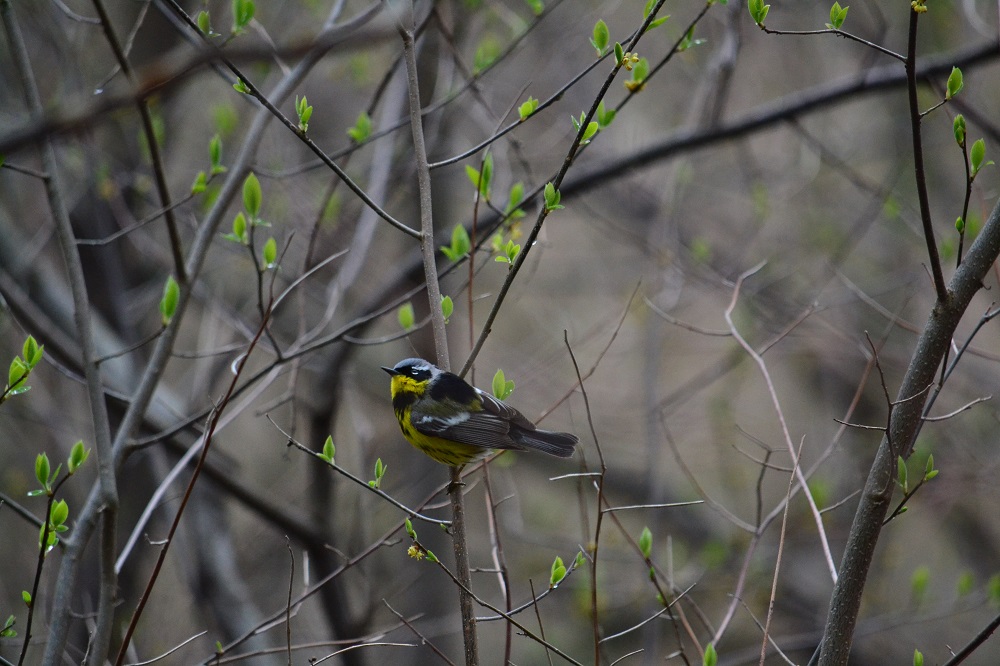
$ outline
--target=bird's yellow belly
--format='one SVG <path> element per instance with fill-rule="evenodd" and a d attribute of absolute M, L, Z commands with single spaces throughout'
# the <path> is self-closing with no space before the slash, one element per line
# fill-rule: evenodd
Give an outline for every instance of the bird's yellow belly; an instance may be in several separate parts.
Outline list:
<path fill-rule="evenodd" d="M 482 459 L 488 456 L 492 451 L 488 449 L 441 438 L 425 435 L 406 423 L 410 419 L 400 417 L 400 423 L 401 429 L 405 437 L 413 446 L 439 463 L 454 466 L 465 465 Z"/>

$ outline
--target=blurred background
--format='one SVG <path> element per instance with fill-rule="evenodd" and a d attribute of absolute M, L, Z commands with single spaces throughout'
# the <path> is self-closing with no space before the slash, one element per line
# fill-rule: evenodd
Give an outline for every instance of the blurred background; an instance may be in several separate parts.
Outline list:
<path fill-rule="evenodd" d="M 498 564 L 506 568 L 514 608 L 547 589 L 552 561 L 594 553 L 598 500 L 593 475 L 606 463 L 603 492 L 610 507 L 600 524 L 597 577 L 602 663 L 663 663 L 701 663 L 700 649 L 715 638 L 721 664 L 758 662 L 793 462 L 764 375 L 732 335 L 724 314 L 766 363 L 792 445 L 797 447 L 837 565 L 881 431 L 840 424 L 882 425 L 906 367 L 935 297 L 915 194 L 910 126 L 902 62 L 862 44 L 828 35 L 768 35 L 756 28 L 744 4 L 664 3 L 665 23 L 644 35 L 636 50 L 656 71 L 634 95 L 621 71 L 603 101 L 619 113 L 577 156 L 561 187 L 563 208 L 548 216 L 468 378 L 486 390 L 498 368 L 517 385 L 508 401 L 547 429 L 574 431 L 583 443 L 573 460 L 507 453 L 490 463 L 489 494 L 481 470 L 468 475 L 467 512 L 475 592 L 505 608 Z M 153 658 L 204 630 L 169 661 L 195 664 L 212 658 L 218 641 L 240 663 L 285 663 L 287 602 L 339 572 L 292 608 L 291 639 L 297 664 L 349 646 L 379 643 L 336 656 L 342 664 L 426 664 L 440 660 L 413 631 L 459 662 L 462 639 L 456 587 L 434 564 L 408 558 L 403 512 L 293 447 L 282 431 L 315 451 L 332 435 L 338 464 L 367 482 L 378 458 L 388 467 L 381 487 L 403 504 L 447 520 L 447 470 L 406 445 L 393 418 L 383 366 L 413 355 L 434 359 L 418 243 L 376 216 L 296 135 L 234 86 L 233 71 L 199 53 L 199 37 L 166 1 L 107 7 L 139 85 L 157 84 L 147 99 L 181 249 L 190 254 L 199 234 L 211 240 L 167 366 L 119 474 L 121 567 L 113 649 L 117 649 L 192 470 L 167 477 L 198 438 L 261 322 L 262 302 L 288 288 L 223 415 L 205 469 L 132 643 L 131 661 Z M 41 517 L 45 500 L 27 497 L 38 452 L 63 461 L 75 441 L 94 442 L 68 280 L 42 175 L 41 141 L 54 145 L 58 182 L 79 246 L 113 433 L 148 366 L 162 324 L 158 304 L 175 265 L 141 117 L 90 2 L 54 0 L 13 6 L 50 124 L 38 124 L 26 105 L 9 35 L 0 55 L 5 94 L 0 95 L 0 359 L 14 358 L 29 333 L 46 347 L 27 392 L 0 405 L 0 615 L 26 616 L 21 596 L 34 576 L 38 528 L 15 507 Z M 537 201 L 523 204 L 524 217 L 496 225 L 516 182 L 531 193 L 556 176 L 576 133 L 571 119 L 590 109 L 614 63 L 588 42 L 599 18 L 623 45 L 642 22 L 644 2 L 548 1 L 538 16 L 528 2 L 416 2 L 420 88 L 432 171 L 437 244 L 448 245 L 455 225 L 466 225 L 479 251 L 441 277 L 442 291 L 455 301 L 448 328 L 453 367 L 462 367 L 508 273 L 489 238 L 523 243 L 537 217 Z M 998 405 L 989 399 L 947 420 L 926 423 L 909 463 L 911 489 L 932 453 L 939 472 L 882 532 L 854 641 L 853 663 L 910 663 L 914 649 L 942 664 L 996 615 L 1000 592 Z M 183 3 L 190 17 L 207 10 L 217 46 L 296 125 L 296 95 L 314 108 L 306 134 L 382 207 L 410 227 L 419 227 L 415 166 L 396 21 L 407 5 L 313 0 L 262 2 L 240 36 L 232 37 L 231 2 Z M 959 111 L 967 118 L 969 142 L 985 137 L 987 160 L 997 152 L 1000 59 L 995 2 L 931 2 L 920 22 L 921 108 L 938 103 L 952 64 L 965 72 L 962 94 L 922 120 L 932 214 L 947 279 L 956 266 L 966 175 L 951 123 Z M 771 625 L 768 663 L 806 663 L 821 638 L 833 582 L 810 506 L 798 491 L 789 504 Z M 957 331 L 955 351 L 976 334 L 931 412 L 939 416 L 998 392 L 1000 344 L 995 322 L 975 328 L 997 297 L 995 270 Z M 594 659 L 590 563 L 517 618 L 577 660 Z M 229 239 L 245 169 L 218 171 L 192 196 L 199 170 L 211 175 L 210 142 L 217 135 L 224 167 L 243 155 L 261 183 L 263 225 L 254 230 L 254 252 Z M 909 4 L 853 3 L 843 29 L 905 54 Z M 93 538 L 74 587 L 67 661 L 82 661 L 97 600 L 97 538 Z M 462 156 L 511 124 L 528 96 L 551 103 L 489 145 L 494 166 L 489 201 L 477 200 L 465 167 L 482 168 L 483 149 Z M 774 1 L 766 25 L 775 30 L 816 30 L 830 19 L 826 3 Z M 40 660 L 61 554 L 46 560 L 27 664 Z M 965 251 L 997 198 L 997 170 L 989 165 L 970 190 Z M 98 477 L 95 456 L 59 492 L 70 504 L 70 528 Z M 503 663 L 505 625 L 480 623 L 482 664 Z M 450 539 L 437 526 L 414 521 L 421 541 L 452 567 Z M 547 663 L 544 648 L 514 631 L 511 663 Z M 265 238 L 277 240 L 280 267 L 257 274 Z M 648 526 L 659 591 L 635 545 Z M 281 98 L 271 97 L 309 52 L 315 60 Z M 996 664 L 1000 647 L 988 641 L 965 663 Z M 360 146 L 348 134 L 364 111 L 372 129 Z M 22 636 L 0 640 L 0 656 L 16 662 Z M 397 313 L 410 302 L 417 325 L 404 331 Z M 585 378 L 588 412 L 566 341 Z M 659 616 L 661 591 L 681 600 Z M 702 504 L 668 508 L 647 505 L 697 500 Z"/>

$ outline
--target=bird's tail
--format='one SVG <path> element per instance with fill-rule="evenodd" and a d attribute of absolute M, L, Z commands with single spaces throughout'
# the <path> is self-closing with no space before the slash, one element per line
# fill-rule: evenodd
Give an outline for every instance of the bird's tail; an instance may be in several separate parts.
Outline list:
<path fill-rule="evenodd" d="M 555 456 L 564 458 L 571 457 L 579 440 L 576 436 L 570 433 L 547 431 L 538 429 L 534 430 L 514 429 L 511 433 L 512 439 L 521 447 L 540 451 Z"/>

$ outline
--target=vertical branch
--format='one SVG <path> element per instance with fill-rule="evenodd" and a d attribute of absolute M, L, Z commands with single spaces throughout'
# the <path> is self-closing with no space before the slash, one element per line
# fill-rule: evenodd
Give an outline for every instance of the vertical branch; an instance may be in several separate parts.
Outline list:
<path fill-rule="evenodd" d="M 98 510 L 103 522 L 100 568 L 100 589 L 96 620 L 90 655 L 94 663 L 104 663 L 110 640 L 114 597 L 117 587 L 114 566 L 115 537 L 119 500 L 117 491 L 110 425 L 99 366 L 96 361 L 89 303 L 82 266 L 58 177 L 59 168 L 51 139 L 42 139 L 41 156 L 46 194 L 54 221 L 61 252 L 66 266 L 73 301 L 74 319 L 79 341 L 98 459 Z M 44 110 L 28 57 L 26 48 L 9 0 L 0 0 L 0 14 L 16 67 L 24 88 L 25 98 L 30 114 L 42 118 Z"/>
<path fill-rule="evenodd" d="M 139 98 L 136 103 L 141 120 L 144 134 L 150 153 L 150 160 L 156 186 L 168 232 L 176 277 L 179 283 L 184 284 L 187 279 L 182 246 L 170 197 L 158 144 L 156 139 L 152 116 L 147 101 Z M 122 71 L 130 82 L 134 81 L 133 71 L 123 48 L 116 35 L 102 0 L 92 0 L 101 22 L 105 36 Z"/>
<path fill-rule="evenodd" d="M 921 131 L 920 129 L 921 117 L 917 96 L 916 67 L 916 48 L 918 20 L 920 13 L 915 6 L 910 12 L 908 47 L 905 67 L 907 82 L 916 183 L 923 230 L 928 251 L 930 265 L 938 300 L 943 303 L 948 296 L 932 225 L 923 159 Z"/>
<path fill-rule="evenodd" d="M 408 85 L 410 116 L 418 181 L 421 224 L 420 242 L 438 366 L 447 371 L 451 369 L 444 318 L 441 308 L 441 296 L 435 258 L 431 182 L 423 133 L 413 29 L 406 29 L 400 22 L 398 29 L 403 42 L 403 53 Z M 471 589 L 471 577 L 465 528 L 463 484 L 461 477 L 462 466 L 452 466 L 451 481 L 448 487 L 452 511 L 452 535 L 457 579 L 459 583 L 465 661 L 467 666 L 478 665 L 478 652 L 476 626 Z"/>
<path fill-rule="evenodd" d="M 985 226 L 951 280 L 948 300 L 937 303 L 930 313 L 897 395 L 888 431 L 882 440 L 871 467 L 848 537 L 837 583 L 834 588 L 820 650 L 819 666 L 846 665 L 868 574 L 881 528 L 892 499 L 894 474 L 897 456 L 909 457 L 921 425 L 927 387 L 934 383 L 937 369 L 948 351 L 955 329 L 973 297 L 982 287 L 982 281 L 1000 253 L 1000 202 L 994 208 Z"/>
<path fill-rule="evenodd" d="M 441 309 L 441 296 L 435 257 L 431 182 L 423 133 L 413 31 L 405 29 L 400 23 L 399 32 L 402 38 L 409 96 L 410 114 L 418 181 L 421 224 L 420 243 L 427 286 L 427 291 L 438 367 L 450 371 L 450 363 L 444 319 Z"/>

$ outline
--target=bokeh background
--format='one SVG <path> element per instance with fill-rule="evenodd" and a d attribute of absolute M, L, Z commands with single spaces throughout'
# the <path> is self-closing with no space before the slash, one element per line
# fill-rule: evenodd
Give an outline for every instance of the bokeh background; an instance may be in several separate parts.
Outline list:
<path fill-rule="evenodd" d="M 880 433 L 837 422 L 882 426 L 901 377 L 935 296 L 915 196 L 912 143 L 901 61 L 833 35 L 767 35 L 754 26 L 744 5 L 666 2 L 667 22 L 644 36 L 636 51 L 656 66 L 698 18 L 688 45 L 631 96 L 621 72 L 604 99 L 618 114 L 577 157 L 562 186 L 564 208 L 548 217 L 470 375 L 484 389 L 499 368 L 517 385 L 508 401 L 544 427 L 578 433 L 582 449 L 571 461 L 508 453 L 489 464 L 495 524 L 481 471 L 469 475 L 467 502 L 475 592 L 503 607 L 493 535 L 498 533 L 515 607 L 547 588 L 551 561 L 594 550 L 597 499 L 598 443 L 607 467 L 603 492 L 612 507 L 706 500 L 690 507 L 621 509 L 602 520 L 597 584 L 603 663 L 659 663 L 699 663 L 699 649 L 715 637 L 721 664 L 756 663 L 774 575 L 791 459 L 764 376 L 732 335 L 725 318 L 741 273 L 760 266 L 741 286 L 731 315 L 736 329 L 763 356 L 837 564 Z M 456 588 L 436 566 L 408 558 L 401 511 L 286 444 L 285 431 L 314 451 L 331 434 L 338 464 L 367 481 L 378 458 L 389 466 L 381 487 L 401 502 L 447 519 L 446 470 L 407 446 L 392 416 L 383 366 L 408 356 L 434 357 L 429 328 L 400 329 L 397 308 L 410 301 L 420 323 L 428 312 L 417 243 L 375 216 L 292 132 L 274 120 L 255 130 L 260 104 L 233 89 L 230 70 L 194 56 L 198 38 L 164 2 L 109 5 L 111 20 L 140 82 L 166 77 L 149 99 L 183 248 L 189 251 L 230 172 L 214 175 L 204 193 L 188 196 L 198 171 L 209 169 L 208 141 L 218 134 L 225 166 L 251 142 L 268 227 L 254 233 L 278 241 L 281 268 L 264 276 L 278 294 L 323 260 L 345 251 L 300 282 L 277 310 L 222 421 L 205 469 L 133 642 L 132 661 L 152 658 L 204 630 L 169 661 L 197 664 L 259 625 L 268 627 L 226 653 L 242 663 L 285 663 L 285 603 L 342 566 L 344 571 L 293 608 L 294 664 L 362 643 L 410 643 L 411 647 L 367 646 L 335 657 L 345 664 L 427 664 L 440 660 L 390 609 L 457 662 L 462 656 Z M 39 517 L 44 502 L 28 497 L 38 452 L 62 461 L 75 441 L 94 442 L 66 273 L 42 179 L 38 141 L 54 141 L 58 180 L 78 239 L 104 239 L 153 215 L 153 220 L 100 245 L 81 245 L 98 355 L 118 354 L 101 365 L 114 429 L 147 366 L 172 259 L 140 120 L 90 3 L 66 0 L 13 6 L 49 119 L 66 120 L 39 126 L 26 107 L 8 39 L 1 51 L 0 142 L 6 160 L 0 174 L 0 358 L 13 358 L 28 333 L 46 346 L 46 360 L 31 374 L 31 391 L 0 405 L 0 615 L 26 616 L 20 597 L 35 573 L 37 529 L 12 503 Z M 539 18 L 526 2 L 417 2 L 420 89 L 430 162 L 461 155 L 515 120 L 525 98 L 559 99 L 490 145 L 494 168 L 490 202 L 477 201 L 465 167 L 481 168 L 482 151 L 433 170 L 435 224 L 440 245 L 463 223 L 483 242 L 516 181 L 531 191 L 554 177 L 574 137 L 573 117 L 592 107 L 613 58 L 568 85 L 596 60 L 588 37 L 599 18 L 623 44 L 641 22 L 644 2 L 549 2 Z M 996 615 L 1000 589 L 997 405 L 988 399 L 945 421 L 926 423 L 909 464 L 911 487 L 932 453 L 938 473 L 882 532 L 854 644 L 854 664 L 910 663 L 914 648 L 941 664 Z M 245 34 L 230 40 L 230 2 L 185 3 L 190 16 L 207 9 L 220 44 L 258 89 L 269 95 L 329 18 L 372 17 L 339 33 L 289 98 L 272 100 L 293 121 L 296 94 L 314 107 L 307 135 L 394 217 L 418 226 L 416 179 L 396 18 L 404 6 L 316 0 L 261 2 Z M 163 481 L 200 434 L 261 320 L 257 268 L 246 248 L 223 238 L 241 205 L 237 194 L 212 242 L 164 376 L 121 474 L 120 549 L 147 507 L 153 512 L 123 560 L 113 646 L 119 643 L 191 472 Z M 919 29 L 920 66 L 937 66 L 919 88 L 923 109 L 939 101 L 952 63 L 965 72 L 962 94 L 922 120 L 931 207 L 947 278 L 955 267 L 966 174 L 951 129 L 957 111 L 995 156 L 1000 73 L 995 3 L 931 2 Z M 806 663 L 822 635 L 832 584 L 814 518 L 800 492 L 790 501 L 769 635 L 791 662 Z M 486 241 L 475 255 L 472 283 L 467 261 L 441 278 L 456 307 L 447 326 L 453 365 L 462 366 L 508 272 Z M 594 659 L 589 569 L 575 572 L 519 620 L 582 662 Z M 991 322 L 980 329 L 932 410 L 942 415 L 999 391 L 1000 338 Z M 909 3 L 853 3 L 844 28 L 897 53 L 905 53 Z M 82 660 L 97 594 L 95 537 L 75 587 L 68 661 Z M 766 24 L 772 29 L 819 30 L 829 18 L 825 3 L 774 1 Z M 634 542 L 646 526 L 653 535 L 652 558 L 688 629 L 656 612 L 662 607 Z M 997 199 L 997 170 L 989 165 L 971 188 L 966 247 Z M 46 561 L 28 662 L 40 660 L 60 552 Z M 956 350 L 965 343 L 1000 288 L 994 271 L 957 332 Z M 61 491 L 75 516 L 97 478 L 94 457 Z M 502 663 L 505 635 L 502 621 L 480 624 L 482 664 Z M 450 539 L 436 527 L 416 522 L 419 538 L 451 567 Z M 544 649 L 514 632 L 512 663 L 547 663 Z M 522 220 L 499 228 L 503 239 L 522 243 L 538 212 L 531 201 Z M 367 109 L 376 137 L 356 147 L 346 133 Z M 965 663 L 996 664 L 1000 647 L 989 641 Z M 0 640 L 0 656 L 16 661 L 19 638 Z M 589 415 L 566 341 L 585 377 Z M 772 648 L 767 663 L 786 663 Z"/>

